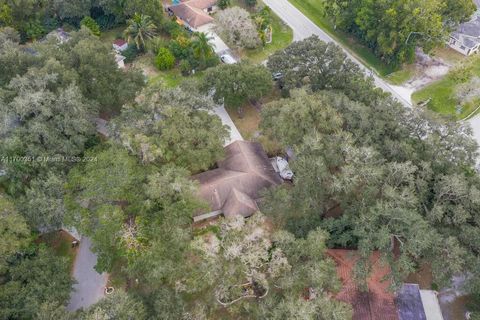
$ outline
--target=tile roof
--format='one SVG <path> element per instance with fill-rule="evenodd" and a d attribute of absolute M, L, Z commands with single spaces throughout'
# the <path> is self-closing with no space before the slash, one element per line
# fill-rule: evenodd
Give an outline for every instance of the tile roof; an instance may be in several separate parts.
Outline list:
<path fill-rule="evenodd" d="M 120 47 L 128 43 L 125 40 L 121 39 L 117 39 L 112 43 Z"/>
<path fill-rule="evenodd" d="M 371 255 L 370 260 L 372 267 L 371 275 L 367 281 L 368 287 L 368 292 L 362 292 L 358 287 L 353 277 L 355 265 L 360 255 L 354 250 L 334 249 L 330 249 L 326 252 L 334 259 L 337 264 L 337 273 L 343 284 L 341 291 L 335 296 L 339 300 L 348 303 L 354 308 L 353 320 L 399 320 L 394 299 L 394 294 L 388 290 L 390 282 L 384 281 L 384 277 L 391 271 L 388 267 L 383 265 L 380 260 L 380 252 L 375 252 Z"/>
<path fill-rule="evenodd" d="M 207 13 L 204 10 L 216 4 L 217 0 L 191 0 L 187 1 L 184 1 L 177 5 L 173 5 L 169 7 L 169 10 L 173 12 L 176 16 L 187 23 L 190 27 L 197 28 L 208 23 L 212 22 L 214 19 Z"/>
<path fill-rule="evenodd" d="M 225 147 L 226 157 L 224 160 L 218 162 L 218 168 L 191 177 L 200 182 L 199 196 L 209 203 L 212 211 L 221 210 L 225 216 L 230 216 L 239 214 L 246 217 L 251 215 L 258 210 L 256 201 L 260 196 L 260 191 L 266 188 L 282 183 L 282 179 L 274 170 L 265 152 L 259 143 L 244 141 L 237 141 Z"/>

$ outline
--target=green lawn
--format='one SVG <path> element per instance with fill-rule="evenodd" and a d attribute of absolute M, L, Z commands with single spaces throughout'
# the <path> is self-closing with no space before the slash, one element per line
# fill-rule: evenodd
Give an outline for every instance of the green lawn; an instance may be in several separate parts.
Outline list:
<path fill-rule="evenodd" d="M 401 85 L 403 84 L 410 79 L 415 75 L 415 65 L 407 65 L 402 68 L 402 70 L 396 71 L 386 76 L 385 79 L 390 83 L 394 85 Z"/>
<path fill-rule="evenodd" d="M 442 79 L 433 83 L 426 87 L 416 92 L 412 96 L 413 103 L 419 103 L 431 99 L 427 106 L 430 109 L 444 115 L 449 115 L 459 119 L 463 119 L 471 114 L 479 105 L 480 99 L 462 106 L 461 112 L 457 112 L 457 108 L 458 102 L 455 96 L 457 86 L 461 84 L 450 75 L 453 73 L 450 73 Z M 471 72 L 471 77 L 475 76 L 480 77 L 480 65 L 478 57 L 470 57 L 467 63 L 467 67 Z"/>
<path fill-rule="evenodd" d="M 268 58 L 272 54 L 277 51 L 286 47 L 292 42 L 293 38 L 293 32 L 278 16 L 271 12 L 273 33 L 272 34 L 272 42 L 262 47 L 256 49 L 244 51 L 244 58 L 248 59 L 254 63 L 260 63 Z"/>
<path fill-rule="evenodd" d="M 373 53 L 370 49 L 362 45 L 351 36 L 338 30 L 335 30 L 333 26 L 324 15 L 322 5 L 322 0 L 288 0 L 316 24 L 349 50 L 351 54 L 352 54 L 369 66 L 382 76 L 386 76 L 396 70 L 384 63 L 377 57 Z"/>

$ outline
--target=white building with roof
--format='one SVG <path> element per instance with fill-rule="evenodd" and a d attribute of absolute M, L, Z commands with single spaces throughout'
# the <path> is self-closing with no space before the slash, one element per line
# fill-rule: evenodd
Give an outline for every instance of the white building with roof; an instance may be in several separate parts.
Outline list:
<path fill-rule="evenodd" d="M 448 43 L 450 47 L 464 55 L 469 56 L 480 52 L 480 0 L 475 0 L 478 9 L 470 21 L 460 24 L 456 31 L 451 34 Z"/>

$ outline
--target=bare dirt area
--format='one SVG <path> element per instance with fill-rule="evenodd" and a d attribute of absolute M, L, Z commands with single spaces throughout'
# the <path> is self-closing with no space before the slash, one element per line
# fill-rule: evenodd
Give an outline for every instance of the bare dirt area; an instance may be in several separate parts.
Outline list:
<path fill-rule="evenodd" d="M 435 81 L 436 81 L 444 77 L 454 65 L 451 60 L 449 61 L 441 56 L 430 56 L 424 53 L 420 50 L 416 51 L 415 75 L 409 80 L 404 84 L 404 87 L 416 91 Z"/>

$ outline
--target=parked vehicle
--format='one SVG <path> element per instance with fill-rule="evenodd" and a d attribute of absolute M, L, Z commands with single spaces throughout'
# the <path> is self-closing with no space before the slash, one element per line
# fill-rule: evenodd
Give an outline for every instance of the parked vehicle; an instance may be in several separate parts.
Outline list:
<path fill-rule="evenodd" d="M 220 58 L 223 63 L 228 64 L 234 64 L 238 62 L 229 54 L 223 54 Z"/>
<path fill-rule="evenodd" d="M 278 172 L 283 179 L 288 180 L 292 180 L 294 175 L 290 168 L 287 160 L 281 157 L 275 157 L 275 164 L 274 168 L 279 170 L 278 171 Z"/>
<path fill-rule="evenodd" d="M 275 73 L 272 74 L 272 79 L 275 81 L 277 81 L 283 78 L 283 73 L 279 72 Z"/>

